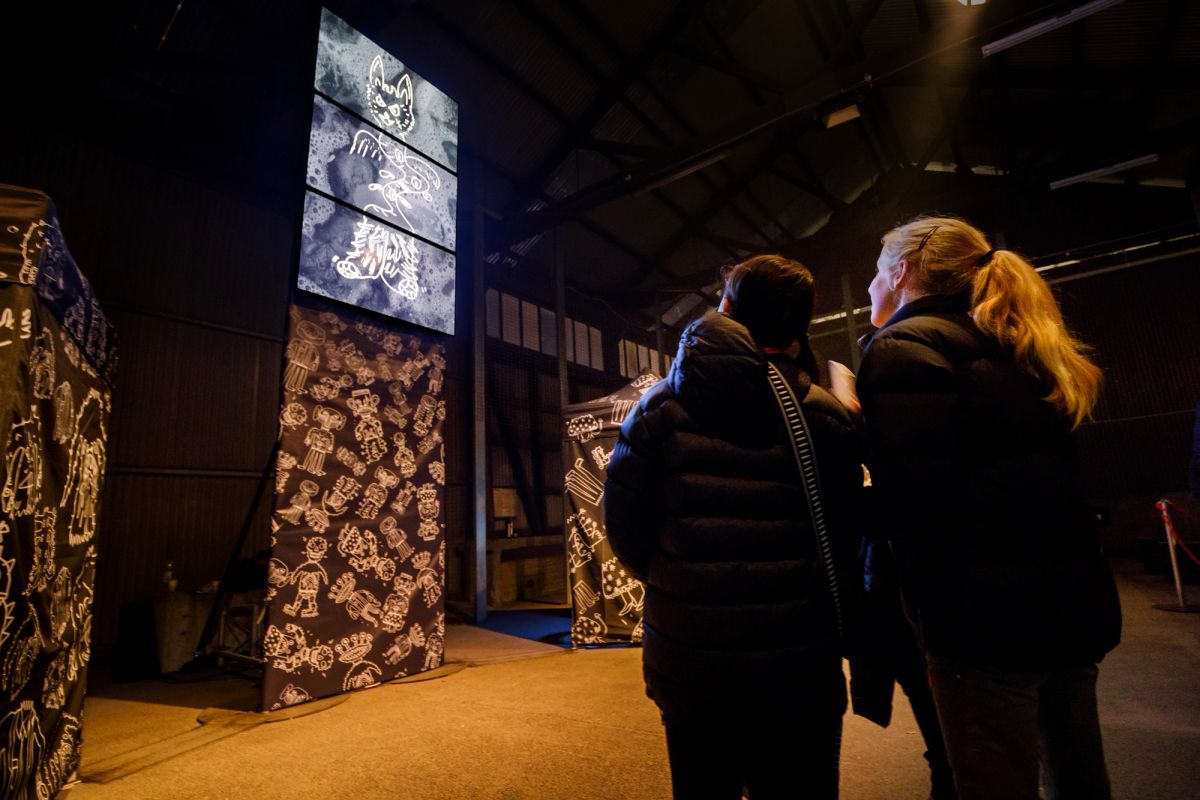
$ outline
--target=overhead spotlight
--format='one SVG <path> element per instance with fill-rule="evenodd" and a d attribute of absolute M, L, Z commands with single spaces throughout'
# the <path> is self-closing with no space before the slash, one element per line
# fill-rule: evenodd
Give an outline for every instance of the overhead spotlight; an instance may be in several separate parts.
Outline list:
<path fill-rule="evenodd" d="M 1077 7 L 1058 15 L 1041 21 L 1021 30 L 982 46 L 982 54 L 986 58 L 1051 31 L 1074 23 L 1079 20 L 1124 1 L 1122 0 L 1093 0 L 1093 1 Z"/>
<path fill-rule="evenodd" d="M 979 6 L 985 4 L 987 0 L 958 0 L 959 3 L 964 6 Z"/>
<path fill-rule="evenodd" d="M 827 129 L 831 128 L 858 118 L 862 115 L 857 105 L 851 105 L 837 110 L 829 114 L 825 119 L 825 125 Z"/>
<path fill-rule="evenodd" d="M 1049 186 L 1052 191 L 1071 185 L 1118 173 L 1133 168 L 1157 162 L 1159 158 L 1157 152 L 1106 167 L 1100 168 L 1051 182 Z"/>

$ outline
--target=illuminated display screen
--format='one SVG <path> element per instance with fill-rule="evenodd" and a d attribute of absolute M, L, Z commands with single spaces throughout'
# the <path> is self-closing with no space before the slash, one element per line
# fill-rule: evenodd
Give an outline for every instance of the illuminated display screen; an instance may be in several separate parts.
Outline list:
<path fill-rule="evenodd" d="M 318 48 L 313 115 L 310 134 L 298 288 L 449 334 L 454 333 L 458 104 L 329 11 L 323 10 Z"/>

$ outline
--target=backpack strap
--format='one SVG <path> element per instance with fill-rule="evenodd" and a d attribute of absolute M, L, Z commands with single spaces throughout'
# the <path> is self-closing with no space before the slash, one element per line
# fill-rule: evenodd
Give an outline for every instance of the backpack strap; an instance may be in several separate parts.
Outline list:
<path fill-rule="evenodd" d="M 785 421 L 793 451 L 802 480 L 817 546 L 817 553 L 826 575 L 832 599 L 838 638 L 844 638 L 843 617 L 832 553 L 824 512 L 815 452 L 801 405 L 793 389 L 775 365 L 768 362 L 768 376 L 772 389 Z"/>

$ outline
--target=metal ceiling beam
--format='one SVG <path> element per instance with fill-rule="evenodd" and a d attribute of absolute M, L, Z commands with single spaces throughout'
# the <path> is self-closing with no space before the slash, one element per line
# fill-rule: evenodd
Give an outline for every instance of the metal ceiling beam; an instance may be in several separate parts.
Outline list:
<path fill-rule="evenodd" d="M 741 64 L 727 58 L 676 42 L 670 46 L 671 52 L 697 65 L 702 66 L 753 87 L 757 91 L 764 91 L 779 95 L 785 91 L 785 87 L 769 76 L 748 68 Z"/>

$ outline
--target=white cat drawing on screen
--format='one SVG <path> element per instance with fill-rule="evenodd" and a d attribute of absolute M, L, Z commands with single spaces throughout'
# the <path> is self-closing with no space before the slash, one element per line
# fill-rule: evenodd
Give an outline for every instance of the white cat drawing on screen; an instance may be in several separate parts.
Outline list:
<path fill-rule="evenodd" d="M 418 270 L 420 255 L 414 240 L 371 221 L 364 217 L 356 226 L 350 249 L 343 258 L 333 257 L 332 261 L 339 275 L 350 280 L 380 279 L 391 291 L 413 301 L 419 296 Z"/>
<path fill-rule="evenodd" d="M 368 110 L 379 125 L 402 138 L 413 129 L 416 120 L 413 108 L 413 88 L 409 74 L 405 73 L 393 84 L 387 80 L 381 55 L 376 55 L 370 65 L 368 82 L 365 91 Z"/>
<path fill-rule="evenodd" d="M 413 206 L 408 197 L 415 196 L 430 204 L 434 201 L 431 189 L 441 189 L 441 178 L 430 164 L 410 152 L 407 147 L 392 144 L 384 134 L 362 129 L 356 133 L 350 149 L 351 153 L 381 164 L 378 172 L 381 182 L 368 184 L 368 189 L 381 195 L 387 206 L 368 204 L 364 210 L 374 212 L 389 218 L 400 217 L 408 228 L 414 227 L 402 209 L 412 210 Z"/>

